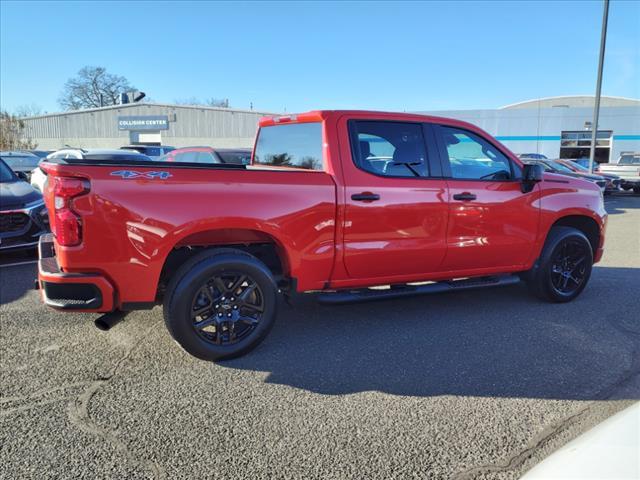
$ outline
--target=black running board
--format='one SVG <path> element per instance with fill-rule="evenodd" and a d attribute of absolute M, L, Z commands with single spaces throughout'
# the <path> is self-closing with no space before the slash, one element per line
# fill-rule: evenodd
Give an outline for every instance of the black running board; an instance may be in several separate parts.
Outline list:
<path fill-rule="evenodd" d="M 519 282 L 520 278 L 516 275 L 501 275 L 499 276 L 490 276 L 435 282 L 422 285 L 409 285 L 395 286 L 385 289 L 371 289 L 347 290 L 331 292 L 326 292 L 319 294 L 317 298 L 320 303 L 334 305 L 360 302 L 376 300 L 383 300 L 427 294 L 439 293 L 480 288 L 511 285 Z"/>

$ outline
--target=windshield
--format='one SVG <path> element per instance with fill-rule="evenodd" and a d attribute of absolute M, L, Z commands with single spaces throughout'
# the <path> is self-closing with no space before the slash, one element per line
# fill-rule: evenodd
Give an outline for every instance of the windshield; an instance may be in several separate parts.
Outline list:
<path fill-rule="evenodd" d="M 618 163 L 620 165 L 640 165 L 640 156 L 630 155 L 622 155 Z"/>
<path fill-rule="evenodd" d="M 247 152 L 239 151 L 234 152 L 226 151 L 217 151 L 217 153 L 224 163 L 230 163 L 234 164 L 249 165 L 251 158 L 251 151 L 245 151 Z"/>
<path fill-rule="evenodd" d="M 12 170 L 8 167 L 4 161 L 0 161 L 0 182 L 12 182 L 16 180 L 16 177 Z"/>
<path fill-rule="evenodd" d="M 39 164 L 40 158 L 36 156 L 30 155 L 23 155 L 25 156 L 17 155 L 12 155 L 8 156 L 3 156 L 1 157 L 11 169 L 16 170 L 30 170 L 34 168 Z"/>
<path fill-rule="evenodd" d="M 564 165 L 558 162 L 552 161 L 548 161 L 547 163 L 553 168 L 558 171 L 566 173 L 574 173 L 571 169 Z"/>
<path fill-rule="evenodd" d="M 589 171 L 590 170 L 586 167 L 578 163 L 574 162 L 572 162 L 573 166 L 578 170 L 588 173 Z M 596 168 L 595 164 L 594 167 L 595 168 Z"/>

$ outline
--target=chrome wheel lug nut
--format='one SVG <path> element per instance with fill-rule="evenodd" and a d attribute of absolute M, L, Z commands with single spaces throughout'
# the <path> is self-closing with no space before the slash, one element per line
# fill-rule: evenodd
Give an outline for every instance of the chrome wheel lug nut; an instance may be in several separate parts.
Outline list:
<path fill-rule="evenodd" d="M 237 310 L 238 307 L 236 306 L 238 305 L 234 305 L 233 308 L 235 310 Z"/>
<path fill-rule="evenodd" d="M 223 301 L 226 299 L 223 295 L 223 297 L 221 297 L 222 302 Z"/>
<path fill-rule="evenodd" d="M 236 298 L 232 297 L 230 299 L 231 302 L 235 301 L 235 299 Z"/>
<path fill-rule="evenodd" d="M 223 314 L 222 313 L 218 313 L 218 317 L 222 317 Z"/>
<path fill-rule="evenodd" d="M 233 314 L 229 313 L 228 312 L 227 317 L 231 317 L 232 315 Z"/>

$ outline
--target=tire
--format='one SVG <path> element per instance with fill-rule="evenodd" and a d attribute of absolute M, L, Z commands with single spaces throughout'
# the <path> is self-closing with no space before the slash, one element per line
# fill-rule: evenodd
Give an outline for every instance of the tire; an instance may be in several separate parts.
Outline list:
<path fill-rule="evenodd" d="M 167 288 L 163 304 L 163 313 L 166 326 L 174 340 L 188 353 L 200 359 L 211 361 L 230 359 L 244 355 L 261 343 L 273 326 L 277 312 L 278 288 L 268 268 L 255 257 L 243 251 L 232 249 L 211 249 L 194 256 L 179 268 L 172 278 Z M 204 311 L 200 316 L 195 314 L 199 311 Z"/>
<path fill-rule="evenodd" d="M 525 280 L 532 293 L 544 300 L 552 302 L 568 302 L 579 296 L 586 286 L 591 274 L 593 262 L 593 252 L 590 242 L 582 232 L 572 227 L 556 226 L 550 230 L 541 254 L 533 268 L 524 275 Z"/>

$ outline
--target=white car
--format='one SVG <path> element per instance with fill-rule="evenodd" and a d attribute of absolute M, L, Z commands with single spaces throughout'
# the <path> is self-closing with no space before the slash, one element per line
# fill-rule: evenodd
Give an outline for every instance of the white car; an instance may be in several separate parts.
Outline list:
<path fill-rule="evenodd" d="M 31 173 L 30 178 L 30 182 L 33 188 L 42 193 L 44 192 L 44 188 L 47 177 L 46 173 L 39 167 L 36 167 Z"/>
<path fill-rule="evenodd" d="M 610 163 L 600 164 L 599 171 L 603 173 L 614 174 L 621 178 L 621 186 L 626 190 L 633 189 L 634 193 L 640 194 L 640 153 L 623 153 L 616 164 Z"/>
<path fill-rule="evenodd" d="M 82 149 L 66 148 L 49 154 L 44 160 L 55 159 L 85 159 L 97 161 L 108 159 L 120 158 L 127 157 L 129 160 L 148 161 L 152 160 L 147 156 L 135 151 L 123 150 L 89 149 Z M 47 175 L 39 166 L 31 171 L 31 178 L 30 182 L 33 187 L 41 193 L 44 191 Z"/>

